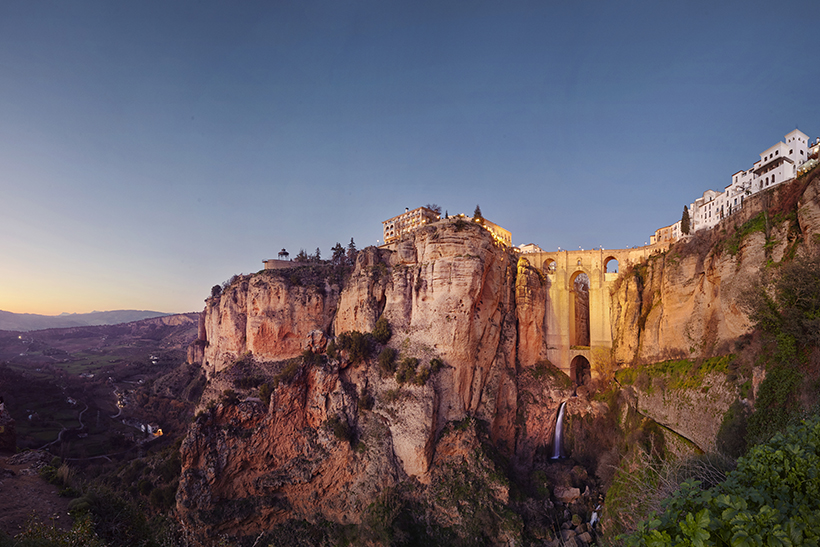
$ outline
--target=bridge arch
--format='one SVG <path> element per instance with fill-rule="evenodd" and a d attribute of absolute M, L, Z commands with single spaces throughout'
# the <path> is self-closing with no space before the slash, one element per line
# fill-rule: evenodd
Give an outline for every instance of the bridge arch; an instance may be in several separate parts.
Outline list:
<path fill-rule="evenodd" d="M 547 273 L 554 273 L 557 268 L 557 263 L 555 259 L 551 257 L 549 257 L 544 260 L 543 265 L 543 271 Z"/>
<path fill-rule="evenodd" d="M 591 379 L 591 366 L 589 361 L 585 356 L 578 354 L 573 359 L 570 365 L 570 377 L 577 387 L 589 383 Z"/>
<path fill-rule="evenodd" d="M 609 255 L 604 261 L 604 267 L 605 273 L 618 273 L 619 264 L 619 260 L 615 256 Z"/>

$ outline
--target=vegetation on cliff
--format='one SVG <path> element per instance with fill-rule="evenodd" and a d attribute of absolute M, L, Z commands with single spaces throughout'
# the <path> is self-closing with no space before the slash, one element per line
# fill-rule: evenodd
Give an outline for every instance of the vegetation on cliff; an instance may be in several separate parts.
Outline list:
<path fill-rule="evenodd" d="M 722 545 L 734 547 L 750 547 L 756 545 L 816 545 L 820 540 L 820 417 L 815 415 L 778 433 L 767 442 L 752 448 L 747 455 L 739 459 L 735 470 L 729 473 L 725 481 L 706 489 L 700 481 L 685 481 L 674 495 L 664 502 L 662 512 L 640 525 L 636 533 L 622 539 L 628 547 L 660 547 L 670 545 Z"/>
<path fill-rule="evenodd" d="M 723 455 L 710 457 L 708 466 L 690 467 L 705 456 L 662 455 L 644 447 L 625 459 L 608 493 L 607 510 L 620 516 L 610 520 L 610 531 L 636 531 L 620 539 L 631 545 L 700 545 L 815 544 L 820 534 L 820 508 L 815 491 L 820 488 L 817 450 L 820 420 L 817 416 L 820 375 L 820 251 L 816 234 L 817 192 L 809 188 L 820 176 L 818 169 L 761 196 L 758 210 L 750 209 L 745 222 L 710 232 L 711 245 L 693 247 L 691 240 L 676 258 L 685 261 L 688 250 L 716 260 L 723 253 L 739 263 L 743 256 L 757 256 L 760 269 L 748 275 L 735 301 L 751 321 L 752 332 L 735 340 L 736 355 L 669 361 L 622 370 L 616 375 L 621 384 L 632 386 L 647 397 L 659 390 L 669 397 L 669 390 L 697 390 L 710 373 L 719 373 L 738 386 L 737 399 L 725 411 L 715 444 Z M 737 469 L 721 478 L 738 455 Z M 754 236 L 761 244 L 761 252 L 749 245 Z M 808 414 L 815 413 L 808 421 L 799 421 Z"/>

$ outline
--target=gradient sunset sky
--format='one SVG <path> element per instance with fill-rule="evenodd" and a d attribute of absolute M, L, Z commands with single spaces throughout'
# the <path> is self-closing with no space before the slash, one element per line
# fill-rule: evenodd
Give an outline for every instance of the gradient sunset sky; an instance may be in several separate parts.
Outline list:
<path fill-rule="evenodd" d="M 0 1 L 0 310 L 49 314 L 119 309 L 147 309 L 168 312 L 200 311 L 211 287 L 237 273 L 256 272 L 284 246 L 293 256 L 302 248 L 328 256 L 335 242 L 374 245 L 381 237 L 381 220 L 432 201 L 451 213 L 471 213 L 479 203 L 485 217 L 511 230 L 514 244 L 534 242 L 546 249 L 641 246 L 655 229 L 679 220 L 683 207 L 710 188 L 722 191 L 735 171 L 749 168 L 763 151 L 797 126 L 814 140 L 820 133 L 820 42 L 817 0 L 769 2 L 550 1 L 370 2 L 52 1 Z"/>

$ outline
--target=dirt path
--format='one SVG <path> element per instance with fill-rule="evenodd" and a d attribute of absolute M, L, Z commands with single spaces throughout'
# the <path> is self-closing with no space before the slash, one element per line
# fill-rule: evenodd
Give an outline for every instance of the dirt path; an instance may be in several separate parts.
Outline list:
<path fill-rule="evenodd" d="M 52 523 L 62 529 L 69 530 L 73 522 L 68 514 L 69 498 L 58 497 L 58 489 L 40 477 L 38 471 L 39 467 L 49 462 L 52 456 L 48 454 L 34 451 L 16 455 L 0 453 L 0 530 L 13 537 L 21 531 L 33 513 L 43 522 Z"/>

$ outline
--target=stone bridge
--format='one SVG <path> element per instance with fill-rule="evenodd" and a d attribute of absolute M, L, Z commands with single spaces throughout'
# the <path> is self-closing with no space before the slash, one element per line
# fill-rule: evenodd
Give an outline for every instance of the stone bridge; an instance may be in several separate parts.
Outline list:
<path fill-rule="evenodd" d="M 668 248 L 669 244 L 657 244 L 631 249 L 621 249 L 565 250 L 522 254 L 519 259 L 526 259 L 532 267 L 538 268 L 546 275 L 547 295 L 545 325 L 545 339 L 548 359 L 556 366 L 569 375 L 576 384 L 586 383 L 604 365 L 611 359 L 612 337 L 611 312 L 611 296 L 612 286 L 621 271 L 625 271 L 629 265 L 644 261 L 652 254 L 662 252 Z M 582 273 L 588 278 L 588 300 L 582 288 L 585 284 Z"/>

